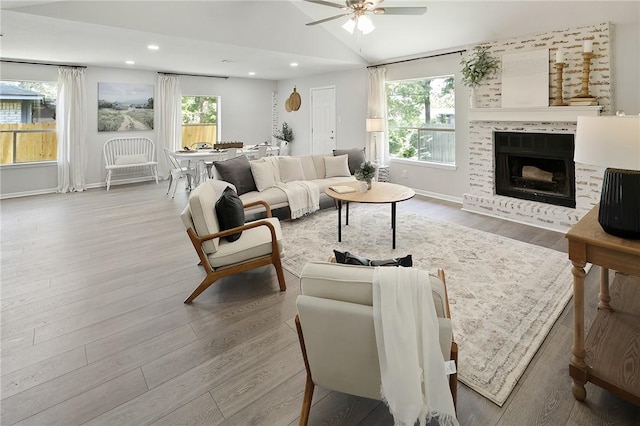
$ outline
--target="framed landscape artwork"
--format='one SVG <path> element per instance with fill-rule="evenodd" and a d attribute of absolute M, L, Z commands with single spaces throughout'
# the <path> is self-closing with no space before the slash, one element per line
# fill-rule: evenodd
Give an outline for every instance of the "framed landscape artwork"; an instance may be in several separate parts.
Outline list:
<path fill-rule="evenodd" d="M 118 83 L 98 83 L 98 132 L 134 131 L 139 130 L 152 130 L 154 125 L 154 85 Z"/>

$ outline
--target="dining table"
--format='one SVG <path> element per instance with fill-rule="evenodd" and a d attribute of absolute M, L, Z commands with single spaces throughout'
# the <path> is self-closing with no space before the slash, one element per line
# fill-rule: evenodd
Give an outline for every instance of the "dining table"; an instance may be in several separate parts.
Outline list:
<path fill-rule="evenodd" d="M 216 162 L 225 160 L 229 158 L 229 151 L 234 149 L 219 149 L 206 148 L 202 149 L 177 150 L 174 157 L 180 161 L 186 161 L 189 168 L 193 162 L 197 172 L 195 180 L 196 187 L 201 182 L 205 181 L 209 177 L 206 162 Z M 255 159 L 260 145 L 251 145 L 241 148 L 235 149 L 235 156 L 245 155 L 250 159 Z M 267 145 L 266 156 L 278 155 L 279 151 L 279 146 Z"/>

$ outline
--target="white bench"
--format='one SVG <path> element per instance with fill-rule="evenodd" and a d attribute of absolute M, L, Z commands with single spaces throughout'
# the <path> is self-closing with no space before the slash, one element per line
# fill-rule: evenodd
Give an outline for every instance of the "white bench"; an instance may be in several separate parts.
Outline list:
<path fill-rule="evenodd" d="M 107 173 L 106 180 L 106 189 L 110 189 L 112 173 L 115 170 L 139 168 L 144 168 L 148 169 L 151 177 L 155 179 L 157 185 L 158 179 L 155 143 L 150 139 L 145 137 L 122 137 L 120 138 L 112 138 L 106 142 L 103 149 Z"/>

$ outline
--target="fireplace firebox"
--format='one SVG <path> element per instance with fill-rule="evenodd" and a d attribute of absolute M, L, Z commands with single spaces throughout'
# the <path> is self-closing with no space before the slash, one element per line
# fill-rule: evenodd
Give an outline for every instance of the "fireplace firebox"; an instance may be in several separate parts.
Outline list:
<path fill-rule="evenodd" d="M 575 165 L 573 160 L 574 148 L 574 134 L 507 132 L 494 132 L 495 152 L 495 194 L 561 206 L 575 208 L 576 204 L 575 193 Z"/>

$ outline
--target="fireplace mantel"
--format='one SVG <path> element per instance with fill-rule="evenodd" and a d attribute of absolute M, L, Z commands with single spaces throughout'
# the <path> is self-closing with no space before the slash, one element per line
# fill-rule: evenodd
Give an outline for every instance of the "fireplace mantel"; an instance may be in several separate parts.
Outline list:
<path fill-rule="evenodd" d="M 469 111 L 469 121 L 486 121 L 509 122 L 577 122 L 578 115 L 594 116 L 598 116 L 604 106 L 562 106 L 560 107 L 517 108 L 471 108 Z"/>

